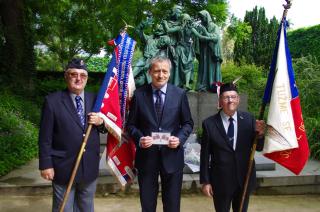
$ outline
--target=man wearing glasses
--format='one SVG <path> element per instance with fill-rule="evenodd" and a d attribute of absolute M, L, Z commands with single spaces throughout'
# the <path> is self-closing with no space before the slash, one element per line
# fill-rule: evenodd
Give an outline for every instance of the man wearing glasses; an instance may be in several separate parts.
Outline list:
<path fill-rule="evenodd" d="M 238 108 L 240 101 L 236 86 L 232 83 L 228 83 L 221 86 L 220 91 L 219 103 L 222 108 L 218 113 L 204 120 L 202 125 L 203 129 L 203 135 L 201 141 L 200 181 L 203 193 L 207 196 L 213 198 L 215 210 L 218 212 L 229 212 L 232 204 L 233 211 L 239 211 L 243 186 L 248 168 L 248 164 L 251 150 L 256 132 L 259 136 L 257 150 L 261 151 L 263 147 L 264 133 L 264 121 L 256 121 L 250 113 L 239 111 Z M 243 211 L 247 211 L 249 199 L 249 193 L 255 188 L 256 175 L 254 165 L 249 182 L 247 195 L 244 202 Z"/>
<path fill-rule="evenodd" d="M 99 132 L 104 133 L 106 130 L 104 126 L 103 119 L 99 117 L 97 113 L 91 112 L 95 101 L 95 95 L 84 91 L 88 77 L 88 73 L 85 63 L 80 59 L 72 59 L 68 64 L 65 70 L 64 76 L 67 87 L 66 90 L 55 92 L 45 97 L 42 113 L 39 135 L 39 166 L 41 177 L 52 182 L 53 192 L 53 198 L 52 211 L 58 211 L 61 204 L 78 154 L 87 128 L 89 123 L 95 125 L 88 139 L 87 144 L 70 193 L 64 211 L 79 211 L 94 212 L 93 200 L 96 188 L 96 180 L 98 176 L 99 164 Z"/>

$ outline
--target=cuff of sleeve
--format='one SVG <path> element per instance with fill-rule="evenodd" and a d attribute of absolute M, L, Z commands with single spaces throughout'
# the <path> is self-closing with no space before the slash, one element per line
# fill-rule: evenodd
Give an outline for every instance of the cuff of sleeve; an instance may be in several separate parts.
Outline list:
<path fill-rule="evenodd" d="M 39 159 L 39 169 L 42 170 L 50 168 L 53 168 L 52 159 L 50 156 L 49 158 L 41 159 Z"/>

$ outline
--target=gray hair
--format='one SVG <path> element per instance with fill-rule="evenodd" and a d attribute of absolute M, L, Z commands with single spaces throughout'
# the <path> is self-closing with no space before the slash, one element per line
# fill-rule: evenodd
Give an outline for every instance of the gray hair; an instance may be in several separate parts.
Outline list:
<path fill-rule="evenodd" d="M 171 70 L 172 64 L 169 58 L 168 58 L 165 56 L 159 55 L 154 57 L 150 60 L 150 64 L 149 69 L 150 71 L 152 67 L 155 63 L 162 62 L 166 62 L 169 66 L 169 70 Z"/>

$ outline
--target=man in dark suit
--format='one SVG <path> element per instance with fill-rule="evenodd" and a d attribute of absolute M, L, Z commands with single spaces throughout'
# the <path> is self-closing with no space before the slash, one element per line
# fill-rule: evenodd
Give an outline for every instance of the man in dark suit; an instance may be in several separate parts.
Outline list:
<path fill-rule="evenodd" d="M 252 115 L 246 112 L 238 111 L 240 99 L 236 86 L 232 83 L 221 85 L 220 92 L 219 103 L 222 108 L 219 112 L 203 121 L 203 133 L 201 141 L 200 170 L 200 183 L 203 184 L 202 189 L 204 194 L 214 199 L 214 205 L 217 212 L 229 212 L 232 203 L 233 211 L 239 212 L 242 192 L 245 179 L 248 168 L 248 163 L 253 142 L 256 132 L 259 136 L 257 150 L 262 150 L 263 146 L 264 121 L 256 121 Z M 255 168 L 253 167 L 249 183 L 247 195 L 244 204 L 243 211 L 247 211 L 249 198 L 249 194 L 255 186 L 256 177 Z"/>
<path fill-rule="evenodd" d="M 132 101 L 127 124 L 127 130 L 136 142 L 137 149 L 136 156 L 135 165 L 138 170 L 138 178 L 140 193 L 140 201 L 143 212 L 156 212 L 157 198 L 159 187 L 158 178 L 160 173 L 163 208 L 164 212 L 175 212 L 180 211 L 180 197 L 182 182 L 184 162 L 184 151 L 183 146 L 189 135 L 192 131 L 193 123 L 187 98 L 185 91 L 168 83 L 170 75 L 171 63 L 169 59 L 159 56 L 151 59 L 149 73 L 153 82 L 136 90 Z M 168 133 L 169 137 L 167 145 L 157 145 L 153 144 L 154 140 L 151 134 L 158 132 Z"/>
<path fill-rule="evenodd" d="M 39 136 L 39 167 L 41 175 L 44 179 L 52 181 L 53 191 L 53 200 L 52 211 L 58 211 L 61 204 L 79 151 L 81 146 L 86 129 L 89 123 L 97 127 L 93 127 L 84 152 L 64 211 L 73 211 L 94 212 L 93 200 L 96 188 L 96 180 L 98 175 L 99 165 L 99 131 L 105 132 L 105 128 L 103 123 L 103 119 L 99 117 L 97 113 L 89 113 L 92 109 L 95 101 L 95 95 L 84 91 L 87 81 L 88 75 L 86 66 L 82 59 L 72 59 L 66 67 L 64 75 L 67 86 L 66 90 L 53 93 L 46 96 L 42 111 Z"/>

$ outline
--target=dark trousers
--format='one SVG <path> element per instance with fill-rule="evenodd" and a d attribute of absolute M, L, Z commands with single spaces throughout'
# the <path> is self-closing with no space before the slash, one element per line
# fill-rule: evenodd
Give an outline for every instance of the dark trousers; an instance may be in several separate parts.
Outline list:
<path fill-rule="evenodd" d="M 156 172 L 149 172 L 147 171 L 142 173 L 138 171 L 138 178 L 140 193 L 140 199 L 142 210 L 142 212 L 154 212 L 156 211 L 158 191 L 159 191 L 159 185 L 158 178 L 160 173 L 161 183 L 161 190 L 163 206 L 163 212 L 180 212 L 180 202 L 181 190 L 183 174 L 182 170 L 174 173 L 169 174 L 164 172 L 163 170 L 160 170 Z"/>
<path fill-rule="evenodd" d="M 214 205 L 216 212 L 229 212 L 232 204 L 232 208 L 233 212 L 239 212 L 242 195 L 242 191 L 239 187 L 234 193 L 230 194 L 215 194 L 214 197 Z M 249 195 L 247 192 L 246 198 L 245 198 L 242 212 L 247 212 L 249 200 Z"/>
<path fill-rule="evenodd" d="M 69 196 L 64 209 L 64 212 L 94 212 L 94 197 L 96 189 L 97 181 L 97 180 L 92 181 L 94 182 L 86 183 L 74 183 L 69 194 Z M 61 185 L 54 183 L 52 184 L 53 188 L 53 197 L 52 212 L 58 212 L 61 205 L 63 201 L 64 195 L 67 188 L 67 185 Z"/>

